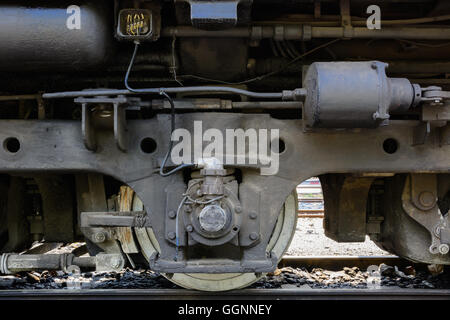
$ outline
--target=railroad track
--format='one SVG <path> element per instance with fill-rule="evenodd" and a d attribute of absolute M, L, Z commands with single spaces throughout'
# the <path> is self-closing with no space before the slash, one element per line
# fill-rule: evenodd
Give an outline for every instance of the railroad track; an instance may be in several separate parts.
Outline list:
<path fill-rule="evenodd" d="M 292 285 L 284 285 L 277 289 L 245 289 L 226 292 L 205 292 L 181 289 L 64 289 L 0 290 L 0 300 L 14 300 L 18 299 L 25 300 L 108 300 L 401 300 L 405 299 L 424 300 L 450 300 L 450 289 L 404 289 L 396 287 L 382 287 L 378 289 L 318 289 L 299 287 Z M 362 270 L 372 265 L 377 265 L 384 263 L 391 265 L 403 266 L 412 264 L 396 256 L 306 256 L 302 257 L 294 256 L 285 256 L 280 263 L 278 267 L 312 267 L 330 270 L 339 270 L 346 266 L 357 267 Z"/>
<path fill-rule="evenodd" d="M 299 203 L 298 218 L 324 218 L 324 208 L 319 209 L 301 208 L 303 204 L 312 204 L 323 203 L 323 199 L 320 182 L 318 178 L 312 178 L 305 181 L 297 187 L 298 199 Z M 310 196 L 315 194 L 317 196 Z M 304 196 L 308 194 L 309 196 Z"/>
<path fill-rule="evenodd" d="M 407 299 L 422 300 L 450 300 L 450 289 L 401 289 L 397 288 L 387 289 L 303 289 L 294 286 L 288 287 L 278 289 L 246 289 L 216 293 L 179 289 L 103 289 L 67 290 L 63 289 L 45 290 L 6 290 L 0 291 L 0 300 L 41 300 L 45 299 L 52 300 L 159 300 L 403 300 Z"/>
<path fill-rule="evenodd" d="M 383 263 L 400 267 L 411 265 L 411 262 L 409 262 L 396 256 L 284 256 L 279 264 L 279 268 L 286 267 L 290 267 L 297 268 L 304 267 L 308 268 L 312 267 L 330 270 L 340 270 L 345 267 L 351 266 L 352 267 L 357 267 L 362 270 L 366 270 L 370 265 L 379 265 Z"/>

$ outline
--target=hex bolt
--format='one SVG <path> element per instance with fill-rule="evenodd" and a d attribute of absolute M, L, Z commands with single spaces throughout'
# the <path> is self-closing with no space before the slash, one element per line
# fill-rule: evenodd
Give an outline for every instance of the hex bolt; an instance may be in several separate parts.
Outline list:
<path fill-rule="evenodd" d="M 257 213 L 255 212 L 250 212 L 249 216 L 251 220 L 252 218 L 253 220 L 257 218 Z"/>
<path fill-rule="evenodd" d="M 445 244 L 441 244 L 438 249 L 440 254 L 444 255 L 449 253 L 450 249 L 449 245 Z"/>
<path fill-rule="evenodd" d="M 188 225 L 187 227 L 186 225 L 186 229 L 188 232 L 192 232 L 193 230 L 193 226 L 192 225 Z"/>
<path fill-rule="evenodd" d="M 235 209 L 236 213 L 241 213 L 242 211 L 242 207 L 240 206 L 236 206 Z"/>
<path fill-rule="evenodd" d="M 420 193 L 418 199 L 421 205 L 427 208 L 430 208 L 434 206 L 436 202 L 436 198 L 432 192 L 428 191 L 424 191 Z"/>
<path fill-rule="evenodd" d="M 176 212 L 173 210 L 172 210 L 168 212 L 168 215 L 170 219 L 172 219 L 176 218 Z"/>
<path fill-rule="evenodd" d="M 107 237 L 106 233 L 102 231 L 100 232 L 95 233 L 92 240 L 96 243 L 102 243 L 106 241 Z"/>
<path fill-rule="evenodd" d="M 256 240 L 260 237 L 259 236 L 256 232 L 252 232 L 251 234 L 250 232 L 249 238 L 252 240 Z"/>
<path fill-rule="evenodd" d="M 170 232 L 168 233 L 168 237 L 170 240 L 174 240 L 176 237 L 176 236 L 175 232 Z"/>

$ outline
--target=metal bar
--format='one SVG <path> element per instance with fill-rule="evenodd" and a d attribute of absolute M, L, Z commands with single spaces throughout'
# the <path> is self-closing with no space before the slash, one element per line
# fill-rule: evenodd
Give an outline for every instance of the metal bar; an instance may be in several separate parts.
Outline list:
<path fill-rule="evenodd" d="M 46 93 L 41 96 L 45 99 L 66 98 L 88 97 L 108 95 L 122 95 L 145 94 L 159 94 L 160 92 L 173 93 L 195 93 L 193 92 L 202 93 L 213 92 L 215 93 L 224 92 L 247 96 L 255 98 L 261 98 L 280 99 L 284 96 L 282 92 L 255 92 L 232 87 L 220 86 L 193 86 L 191 87 L 175 87 L 159 88 L 135 89 L 132 91 L 125 89 L 109 89 L 101 90 L 79 91 L 73 91 L 50 93 Z"/>
<path fill-rule="evenodd" d="M 81 220 L 80 225 L 82 227 L 150 227 L 145 211 L 135 211 L 131 212 L 82 212 L 80 219 Z"/>

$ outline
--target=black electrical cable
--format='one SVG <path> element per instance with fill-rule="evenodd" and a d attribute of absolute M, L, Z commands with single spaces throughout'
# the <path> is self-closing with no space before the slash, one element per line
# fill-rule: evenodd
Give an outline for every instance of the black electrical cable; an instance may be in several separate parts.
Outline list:
<path fill-rule="evenodd" d="M 173 147 L 173 142 L 171 138 L 173 133 L 175 130 L 175 106 L 173 100 L 166 92 L 162 91 L 160 91 L 161 96 L 162 95 L 168 100 L 171 107 L 171 133 L 169 139 L 169 147 L 167 152 L 161 165 L 159 172 L 160 175 L 165 177 L 170 175 L 183 169 L 186 168 L 194 166 L 193 164 L 182 164 L 171 170 L 167 172 L 164 172 L 164 169 Z"/>
<path fill-rule="evenodd" d="M 135 41 L 135 45 L 134 49 L 129 65 L 125 76 L 124 83 L 125 87 L 130 91 L 136 93 L 141 93 L 138 91 L 143 89 L 135 89 L 130 87 L 128 83 L 129 76 L 131 72 L 137 53 L 140 43 L 139 41 Z"/>
<path fill-rule="evenodd" d="M 132 57 L 126 73 L 124 82 L 126 89 L 134 93 L 149 94 L 157 94 L 161 92 L 172 93 L 181 93 L 204 92 L 228 92 L 251 97 L 256 98 L 269 98 L 280 99 L 284 96 L 282 92 L 272 93 L 266 93 L 254 92 L 246 90 L 236 88 L 219 86 L 202 86 L 182 87 L 160 88 L 147 88 L 141 89 L 131 88 L 128 83 L 130 74 L 135 60 L 140 43 L 136 41 Z"/>
<path fill-rule="evenodd" d="M 131 93 L 146 94 L 159 94 L 160 92 L 173 93 L 192 93 L 196 92 L 200 93 L 211 92 L 217 93 L 222 92 L 231 93 L 254 98 L 267 99 L 283 99 L 283 92 L 255 92 L 231 87 L 221 86 L 201 86 L 177 87 L 155 88 L 148 88 L 138 89 L 130 87 L 129 83 L 129 78 L 137 53 L 140 43 L 136 40 L 132 57 L 125 76 L 124 83 L 127 90 L 111 89 L 106 89 L 83 91 L 71 91 L 51 93 L 45 93 L 41 96 L 46 99 L 66 98 L 86 97 L 116 95 L 127 95 Z"/>
<path fill-rule="evenodd" d="M 175 130 L 175 106 L 172 98 L 165 92 L 163 88 L 159 88 L 159 94 L 165 97 L 168 101 L 171 107 L 171 127 L 169 141 L 169 145 L 168 150 L 164 158 L 159 170 L 159 174 L 164 177 L 168 176 L 185 168 L 194 166 L 191 164 L 182 164 L 171 170 L 167 172 L 163 172 L 173 147 L 173 142 L 171 138 L 173 133 Z M 143 93 L 143 90 L 147 91 L 150 89 L 135 89 L 130 87 L 128 83 L 128 79 L 132 69 L 140 43 L 136 40 L 135 46 L 131 60 L 125 76 L 124 82 L 125 86 L 129 91 L 137 93 Z"/>

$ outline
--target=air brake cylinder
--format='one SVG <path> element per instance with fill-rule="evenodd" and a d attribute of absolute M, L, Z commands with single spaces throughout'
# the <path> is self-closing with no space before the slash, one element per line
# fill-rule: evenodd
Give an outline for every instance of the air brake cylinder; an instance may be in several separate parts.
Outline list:
<path fill-rule="evenodd" d="M 309 68 L 305 78 L 304 85 L 306 89 L 306 96 L 303 113 L 306 127 L 315 128 L 372 128 L 387 124 L 390 117 L 390 112 L 403 112 L 417 105 L 421 98 L 421 87 L 412 83 L 406 78 L 388 78 L 385 73 L 386 63 L 375 61 L 368 62 L 315 62 Z"/>

